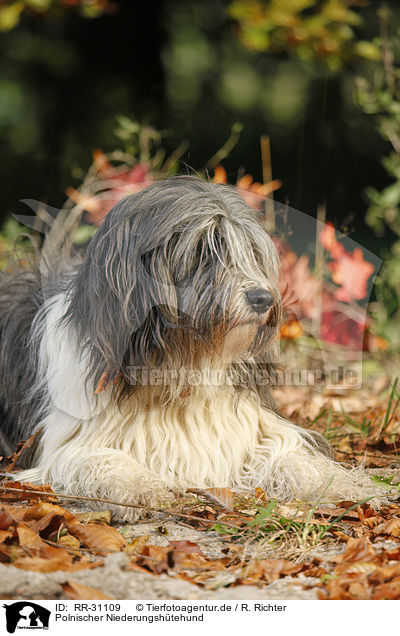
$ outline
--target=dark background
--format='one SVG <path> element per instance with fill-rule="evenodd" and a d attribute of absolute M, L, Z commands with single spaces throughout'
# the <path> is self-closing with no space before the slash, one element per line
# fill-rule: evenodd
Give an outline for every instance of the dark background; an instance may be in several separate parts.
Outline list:
<path fill-rule="evenodd" d="M 239 121 L 244 125 L 240 140 L 224 164 L 233 183 L 240 167 L 261 181 L 260 135 L 267 134 L 271 139 L 273 176 L 284 183 L 275 198 L 310 214 L 315 214 L 318 203 L 327 202 L 327 216 L 340 227 L 351 226 L 365 246 L 376 250 L 380 243 L 364 222 L 367 205 L 364 190 L 371 185 L 379 190 L 390 181 L 379 159 L 388 151 L 388 145 L 379 136 L 370 117 L 362 112 L 354 103 L 355 78 L 364 69 L 361 62 L 345 64 L 341 71 L 334 72 L 318 61 L 307 64 L 284 52 L 255 54 L 241 46 L 235 33 L 235 25 L 226 12 L 227 3 L 221 0 L 140 2 L 120 0 L 114 13 L 88 19 L 71 10 L 56 16 L 27 13 L 13 30 L 0 33 L 1 68 L 0 91 L 0 115 L 2 220 L 12 212 L 25 211 L 19 200 L 25 198 L 39 199 L 57 207 L 64 203 L 66 186 L 79 184 L 79 178 L 90 166 L 93 149 L 100 148 L 106 152 L 119 146 L 114 134 L 116 115 L 123 114 L 151 124 L 165 133 L 163 145 L 171 153 L 184 138 L 191 143 L 182 163 L 200 170 L 229 136 L 232 123 Z M 357 9 L 364 16 L 358 34 L 361 39 L 372 39 L 379 31 L 375 2 Z"/>

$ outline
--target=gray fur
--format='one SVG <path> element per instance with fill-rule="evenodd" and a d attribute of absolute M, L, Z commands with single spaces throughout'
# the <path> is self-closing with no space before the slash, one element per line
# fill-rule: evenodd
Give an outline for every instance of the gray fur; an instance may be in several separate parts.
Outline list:
<path fill-rule="evenodd" d="M 65 289 L 68 300 L 68 309 L 64 318 L 77 335 L 79 346 L 90 355 L 86 390 L 93 391 L 105 371 L 111 379 L 121 373 L 116 389 L 116 399 L 122 399 L 136 389 L 131 369 L 136 366 L 194 366 L 193 351 L 200 350 L 212 357 L 216 331 L 222 327 L 227 331 L 235 325 L 254 317 L 245 300 L 245 291 L 254 286 L 265 286 L 277 300 L 266 328 L 258 333 L 251 349 L 243 361 L 236 361 L 232 371 L 240 370 L 241 379 L 236 388 L 263 392 L 263 402 L 271 407 L 272 401 L 268 388 L 247 386 L 253 364 L 271 364 L 271 342 L 279 326 L 281 311 L 278 284 L 278 259 L 274 245 L 257 218 L 257 213 L 248 206 L 232 187 L 214 184 L 192 177 L 179 177 L 155 183 L 138 194 L 125 198 L 112 209 L 92 240 L 82 261 L 68 253 L 51 250 L 51 232 L 42 259 L 31 267 L 1 274 L 0 286 L 0 401 L 4 416 L 3 430 L 12 444 L 31 433 L 46 408 L 46 387 L 36 379 L 39 341 L 31 333 L 40 334 L 45 328 L 46 313 L 43 302 Z"/>

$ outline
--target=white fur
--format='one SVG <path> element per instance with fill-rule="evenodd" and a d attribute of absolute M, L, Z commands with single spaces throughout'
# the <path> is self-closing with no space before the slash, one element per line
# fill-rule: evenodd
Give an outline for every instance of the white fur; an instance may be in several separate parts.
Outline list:
<path fill-rule="evenodd" d="M 37 428 L 43 431 L 34 462 L 34 467 L 19 474 L 17 478 L 36 483 L 50 482 L 57 492 L 104 498 L 117 502 L 157 505 L 170 499 L 170 490 L 183 493 L 186 488 L 229 487 L 246 490 L 262 487 L 268 496 L 286 500 L 294 498 L 316 500 L 327 487 L 326 497 L 358 499 L 373 495 L 376 491 L 366 474 L 361 471 L 348 471 L 315 448 L 312 435 L 263 407 L 257 395 L 244 391 L 239 393 L 230 385 L 201 385 L 194 388 L 189 400 L 177 399 L 146 409 L 139 389 L 120 407 L 113 401 L 110 388 L 96 396 L 91 390 L 85 391 L 85 360 L 78 355 L 70 329 L 57 323 L 65 310 L 65 298 L 60 295 L 47 304 L 45 326 L 39 335 L 41 339 L 39 386 L 47 385 L 49 399 Z M 121 518 L 134 518 L 135 510 L 118 507 L 113 508 Z"/>

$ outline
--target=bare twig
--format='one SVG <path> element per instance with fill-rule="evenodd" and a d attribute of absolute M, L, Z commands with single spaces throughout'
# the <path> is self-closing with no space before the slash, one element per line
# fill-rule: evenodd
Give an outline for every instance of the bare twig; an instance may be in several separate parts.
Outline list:
<path fill-rule="evenodd" d="M 100 498 L 74 495 L 67 495 L 55 493 L 48 493 L 38 490 L 14 488 L 0 485 L 0 490 L 22 494 L 25 492 L 29 494 L 35 494 L 44 497 L 54 497 L 76 501 L 85 501 L 98 502 L 113 506 L 118 506 L 132 508 L 143 509 L 150 512 L 155 512 L 171 516 L 176 516 L 204 523 L 215 524 L 217 520 L 210 520 L 205 518 L 174 511 L 150 507 L 143 504 L 129 504 Z M 224 521 L 224 525 L 234 528 L 238 527 L 234 524 L 230 524 Z M 0 472 L 0 476 L 10 477 L 8 475 Z"/>
<path fill-rule="evenodd" d="M 261 151 L 262 165 L 263 183 L 266 184 L 272 182 L 272 164 L 271 155 L 270 138 L 263 134 L 260 139 Z M 268 232 L 271 233 L 275 231 L 276 225 L 273 197 L 273 190 L 264 201 L 265 221 L 266 227 Z"/>
<path fill-rule="evenodd" d="M 313 317 L 313 331 L 315 336 L 320 339 L 321 331 L 322 309 L 323 282 L 324 270 L 324 251 L 322 243 L 319 239 L 319 235 L 326 221 L 326 204 L 318 205 L 317 216 L 316 231 L 315 266 L 315 272 L 314 270 L 315 277 L 318 282 L 318 291 L 315 296 L 315 313 Z"/>

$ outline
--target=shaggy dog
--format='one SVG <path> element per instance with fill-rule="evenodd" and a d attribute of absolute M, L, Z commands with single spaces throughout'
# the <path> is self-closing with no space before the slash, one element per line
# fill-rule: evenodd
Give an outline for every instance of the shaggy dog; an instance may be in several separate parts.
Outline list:
<path fill-rule="evenodd" d="M 43 254 L 38 266 L 4 273 L 0 287 L 0 396 L 4 417 L 4 431 L 13 443 L 39 430 L 39 441 L 29 468 L 16 477 L 35 483 L 50 482 L 57 492 L 108 499 L 117 503 L 158 505 L 187 488 L 229 487 L 244 490 L 262 487 L 269 496 L 281 500 L 327 498 L 357 499 L 376 493 L 366 473 L 348 470 L 331 460 L 326 443 L 317 434 L 301 429 L 277 415 L 268 386 L 268 370 L 274 361 L 277 334 L 281 318 L 281 302 L 278 285 L 279 263 L 274 245 L 255 213 L 233 188 L 190 177 L 179 177 L 156 183 L 116 204 L 92 239 L 83 258 Z M 115 507 L 120 518 L 134 517 L 132 509 Z"/>

